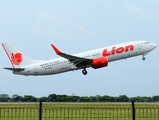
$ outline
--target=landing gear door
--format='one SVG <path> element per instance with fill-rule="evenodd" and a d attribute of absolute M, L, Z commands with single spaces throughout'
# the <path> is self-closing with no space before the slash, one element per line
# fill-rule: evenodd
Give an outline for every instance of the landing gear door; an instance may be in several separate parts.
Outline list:
<path fill-rule="evenodd" d="M 39 74 L 38 73 L 36 66 L 34 69 L 34 74 L 35 76 Z"/>

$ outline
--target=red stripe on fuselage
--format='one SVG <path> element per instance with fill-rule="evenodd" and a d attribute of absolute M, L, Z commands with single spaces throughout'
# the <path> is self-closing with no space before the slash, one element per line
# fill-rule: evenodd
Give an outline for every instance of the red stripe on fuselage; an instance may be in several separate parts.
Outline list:
<path fill-rule="evenodd" d="M 4 50 L 6 53 L 13 67 L 14 68 L 15 68 L 12 62 L 6 49 L 4 45 L 2 43 L 2 48 L 3 46 Z"/>

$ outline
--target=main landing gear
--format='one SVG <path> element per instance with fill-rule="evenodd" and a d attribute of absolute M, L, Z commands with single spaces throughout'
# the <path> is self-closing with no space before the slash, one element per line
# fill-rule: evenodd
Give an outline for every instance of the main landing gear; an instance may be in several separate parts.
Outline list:
<path fill-rule="evenodd" d="M 145 55 L 144 57 L 143 55 L 142 60 L 146 60 Z"/>
<path fill-rule="evenodd" d="M 87 75 L 87 71 L 85 67 L 82 71 L 83 74 L 86 75 Z"/>

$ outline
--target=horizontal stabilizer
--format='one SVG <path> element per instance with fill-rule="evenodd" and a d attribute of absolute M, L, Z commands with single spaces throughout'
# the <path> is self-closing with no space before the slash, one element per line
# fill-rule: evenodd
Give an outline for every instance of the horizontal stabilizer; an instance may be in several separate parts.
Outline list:
<path fill-rule="evenodd" d="M 19 72 L 25 70 L 24 68 L 4 68 L 4 69 L 13 71 L 14 72 Z"/>

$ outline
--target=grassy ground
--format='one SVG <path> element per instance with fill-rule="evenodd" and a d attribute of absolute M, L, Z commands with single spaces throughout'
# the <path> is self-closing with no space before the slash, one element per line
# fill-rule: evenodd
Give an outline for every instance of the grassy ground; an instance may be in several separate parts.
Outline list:
<path fill-rule="evenodd" d="M 43 104 L 42 111 L 42 120 L 132 120 L 132 109 L 131 104 L 93 104 L 95 103 L 89 104 L 63 104 L 57 103 L 59 104 Z M 39 104 L 0 104 L 0 120 L 39 120 Z M 136 112 L 136 120 L 159 120 L 159 104 L 137 104 L 136 106 L 135 104 Z"/>

